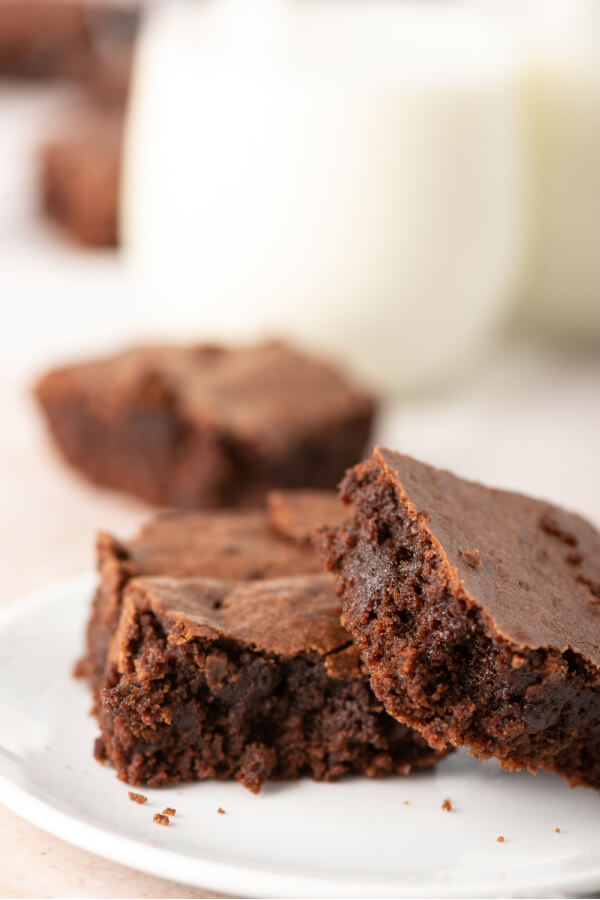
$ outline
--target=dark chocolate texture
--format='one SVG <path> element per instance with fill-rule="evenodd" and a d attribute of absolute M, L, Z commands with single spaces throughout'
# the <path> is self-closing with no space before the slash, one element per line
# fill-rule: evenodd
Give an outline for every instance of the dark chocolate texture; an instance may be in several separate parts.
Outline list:
<path fill-rule="evenodd" d="M 497 757 L 505 768 L 543 768 L 560 773 L 571 783 L 600 786 L 600 611 L 595 593 L 600 582 L 600 535 L 587 521 L 546 502 L 470 482 L 388 450 L 376 448 L 372 457 L 349 472 L 342 485 L 343 498 L 353 504 L 354 518 L 324 535 L 324 547 L 342 597 L 343 617 L 370 672 L 373 689 L 393 716 L 419 730 L 433 746 L 464 745 L 479 758 Z"/>
<path fill-rule="evenodd" d="M 129 783 L 157 786 L 201 778 L 235 779 L 257 792 L 265 781 L 309 776 L 318 780 L 334 780 L 348 773 L 379 776 L 430 766 L 439 756 L 417 734 L 387 715 L 370 690 L 367 677 L 361 670 L 358 655 L 341 625 L 339 605 L 330 576 L 323 574 L 284 577 L 229 586 L 222 581 L 160 577 L 134 579 L 126 590 L 118 629 L 112 639 L 99 711 L 101 735 L 95 750 L 99 760 L 108 759 L 116 767 L 118 776 Z"/>

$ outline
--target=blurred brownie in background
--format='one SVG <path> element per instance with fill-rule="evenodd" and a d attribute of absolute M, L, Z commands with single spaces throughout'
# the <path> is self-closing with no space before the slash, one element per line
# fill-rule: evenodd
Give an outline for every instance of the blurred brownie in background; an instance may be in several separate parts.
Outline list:
<path fill-rule="evenodd" d="M 109 66 L 112 55 L 120 57 L 126 49 L 131 48 L 139 21 L 139 7 L 131 3 L 103 2 L 76 2 L 72 0 L 0 0 L 0 75 L 23 78 L 63 78 L 84 81 L 98 79 L 100 71 Z"/>
<path fill-rule="evenodd" d="M 72 81 L 80 86 L 79 97 L 49 135 L 40 152 L 40 191 L 43 211 L 79 243 L 89 246 L 114 247 L 118 242 L 119 181 L 124 111 L 128 94 L 134 43 L 140 17 L 140 4 L 131 2 L 74 2 L 70 0 L 0 0 L 0 77 Z"/>
<path fill-rule="evenodd" d="M 110 110 L 88 115 L 77 115 L 63 133 L 48 141 L 41 151 L 41 177 L 43 206 L 47 214 L 79 242 L 89 246 L 110 247 L 118 244 L 118 213 L 123 117 L 121 112 Z"/>
<path fill-rule="evenodd" d="M 37 383 L 36 394 L 57 445 L 69 463 L 97 484 L 120 489 L 157 504 L 184 507 L 210 507 L 258 504 L 270 488 L 288 487 L 334 488 L 347 467 L 358 461 L 368 442 L 375 409 L 374 398 L 352 384 L 334 367 L 277 341 L 233 348 L 209 345 L 137 347 L 105 358 L 62 367 L 48 373 Z"/>

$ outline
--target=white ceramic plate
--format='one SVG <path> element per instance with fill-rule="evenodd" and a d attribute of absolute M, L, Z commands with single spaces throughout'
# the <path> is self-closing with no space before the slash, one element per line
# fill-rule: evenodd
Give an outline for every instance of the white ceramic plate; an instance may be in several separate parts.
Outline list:
<path fill-rule="evenodd" d="M 32 823 L 66 840 L 111 859 L 166 878 L 243 896 L 398 897 L 536 896 L 591 892 L 600 885 L 600 797 L 593 790 L 570 789 L 559 778 L 547 775 L 507 774 L 494 763 L 481 764 L 458 752 L 427 774 L 376 781 L 354 778 L 336 784 L 296 783 L 267 786 L 257 798 L 239 785 L 208 782 L 158 790 L 143 790 L 150 801 L 141 806 L 128 801 L 128 788 L 91 757 L 95 731 L 87 688 L 71 679 L 71 667 L 82 646 L 82 632 L 94 578 L 85 576 L 52 587 L 14 604 L 0 616 L 0 800 Z M 154 824 L 151 817 L 168 805 L 178 809 L 168 829 Z M 441 809 L 444 798 L 451 797 L 453 812 Z"/>

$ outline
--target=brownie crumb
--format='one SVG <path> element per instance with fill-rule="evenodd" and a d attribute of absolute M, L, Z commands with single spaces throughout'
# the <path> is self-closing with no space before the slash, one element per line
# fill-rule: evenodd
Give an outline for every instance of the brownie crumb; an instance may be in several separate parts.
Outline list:
<path fill-rule="evenodd" d="M 500 835 L 502 836 L 498 836 L 497 839 L 496 839 L 498 843 L 504 843 L 505 841 L 505 840 L 504 836 Z"/>
<path fill-rule="evenodd" d="M 477 548 L 471 549 L 464 549 L 460 548 L 460 553 L 463 557 L 469 566 L 473 568 L 477 568 L 482 565 L 482 561 L 480 553 Z"/>
<path fill-rule="evenodd" d="M 128 794 L 130 800 L 138 804 L 143 804 L 147 802 L 147 797 L 139 793 L 129 791 Z"/>
<path fill-rule="evenodd" d="M 174 816 L 176 813 L 176 808 L 167 807 L 163 810 L 163 814 L 167 816 Z"/>
<path fill-rule="evenodd" d="M 225 814 L 225 810 L 221 807 L 219 807 L 217 811 L 217 813 L 223 815 Z"/>
<path fill-rule="evenodd" d="M 560 833 L 561 831 L 562 830 L 558 827 L 556 827 L 555 830 L 556 833 Z"/>
<path fill-rule="evenodd" d="M 450 812 L 452 811 L 452 805 L 451 800 L 449 797 L 445 798 L 442 804 L 442 810 Z"/>
<path fill-rule="evenodd" d="M 571 546 L 576 546 L 578 542 L 577 538 L 572 534 L 561 527 L 556 518 L 549 511 L 540 518 L 539 524 L 543 531 L 557 538 L 564 543 Z"/>
<path fill-rule="evenodd" d="M 170 820 L 168 816 L 160 813 L 155 813 L 153 818 L 154 823 L 164 826 L 168 826 L 170 824 Z"/>

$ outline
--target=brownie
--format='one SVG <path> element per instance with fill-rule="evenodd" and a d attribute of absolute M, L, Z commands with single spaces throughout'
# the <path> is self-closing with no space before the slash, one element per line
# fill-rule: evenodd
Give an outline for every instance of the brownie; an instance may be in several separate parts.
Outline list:
<path fill-rule="evenodd" d="M 38 381 L 36 392 L 54 439 L 67 461 L 96 484 L 121 489 L 156 504 L 180 507 L 210 507 L 259 504 L 269 488 L 334 488 L 346 467 L 359 460 L 368 440 L 374 412 L 373 398 L 351 384 L 337 369 L 286 344 L 273 341 L 247 346 L 229 347 L 210 345 L 136 347 L 112 356 L 56 369 Z"/>
<path fill-rule="evenodd" d="M 342 524 L 348 517 L 348 510 L 340 501 L 338 493 L 334 491 L 303 489 L 305 490 L 273 490 L 267 496 L 267 508 L 271 527 L 281 535 L 298 544 L 317 544 L 317 532 L 320 526 L 331 526 Z"/>
<path fill-rule="evenodd" d="M 304 541 L 297 542 L 278 531 L 265 510 L 218 510 L 210 512 L 195 511 L 163 514 L 148 522 L 132 540 L 120 541 L 106 533 L 100 533 L 97 542 L 99 583 L 93 603 L 87 634 L 87 654 L 78 665 L 77 674 L 90 680 L 93 688 L 97 690 L 104 671 L 108 644 L 118 624 L 125 587 L 131 579 L 145 575 L 200 576 L 232 582 L 271 578 L 291 574 L 321 573 L 323 568 L 317 553 Z"/>
<path fill-rule="evenodd" d="M 229 584 L 223 580 L 158 576 L 133 579 L 126 588 L 118 627 L 111 642 L 99 713 L 101 736 L 96 745 L 96 758 L 112 762 L 120 779 L 134 785 L 162 786 L 180 781 L 208 778 L 235 779 L 256 793 L 266 780 L 288 780 L 304 776 L 330 781 L 346 774 L 380 776 L 430 766 L 442 753 L 431 749 L 418 734 L 387 715 L 373 695 L 347 632 L 340 626 L 340 610 L 331 575 L 323 574 L 290 576 Z"/>
<path fill-rule="evenodd" d="M 139 19 L 139 7 L 134 3 L 102 2 L 86 2 L 82 0 L 4 0 L 0 4 L 0 75 L 23 78 L 68 79 L 84 82 L 98 79 L 100 71 L 105 71 L 113 55 L 119 56 L 123 48 L 132 46 Z"/>
<path fill-rule="evenodd" d="M 556 771 L 571 783 L 600 787 L 600 534 L 584 519 L 542 501 L 472 483 L 389 450 L 376 448 L 371 458 L 348 472 L 342 485 L 343 498 L 353 504 L 354 514 L 347 524 L 326 531 L 323 540 L 329 568 L 335 573 L 343 605 L 343 618 L 371 674 L 372 689 L 393 717 L 419 730 L 432 746 L 465 745 L 477 758 L 497 757 L 504 768 Z"/>
<path fill-rule="evenodd" d="M 120 111 L 104 111 L 99 109 L 83 115 L 75 115 L 73 120 L 63 132 L 47 141 L 41 151 L 41 183 L 43 204 L 46 214 L 66 231 L 76 241 L 89 247 L 115 247 L 118 243 L 118 224 L 119 190 L 122 154 L 123 116 Z M 98 89 L 113 90 L 109 83 L 103 81 Z"/>

